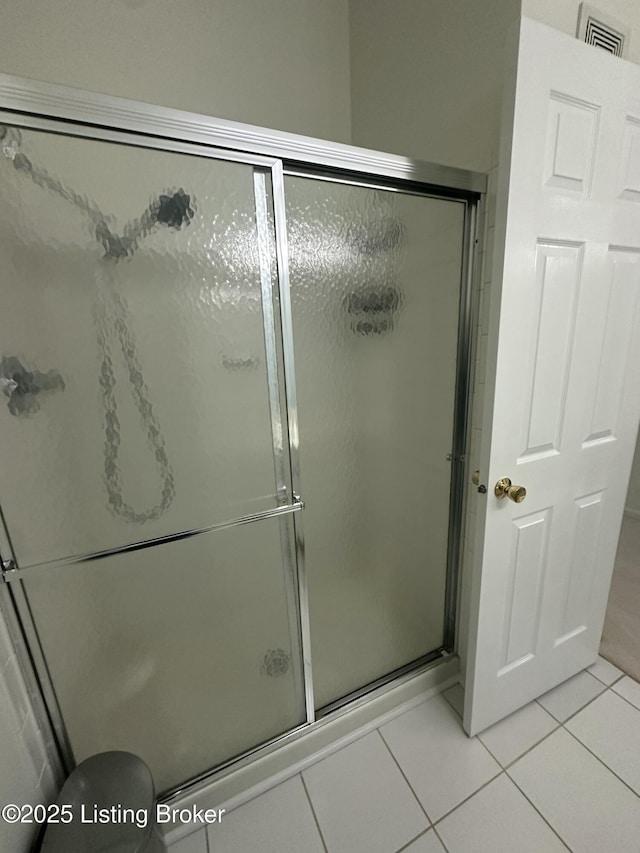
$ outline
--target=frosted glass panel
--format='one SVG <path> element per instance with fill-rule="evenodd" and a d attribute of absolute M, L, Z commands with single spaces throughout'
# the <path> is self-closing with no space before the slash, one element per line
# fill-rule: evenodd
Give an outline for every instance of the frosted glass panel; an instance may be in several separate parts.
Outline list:
<path fill-rule="evenodd" d="M 314 688 L 318 706 L 324 705 L 443 645 L 443 630 L 451 467 L 446 458 L 452 444 L 464 206 L 458 202 L 292 177 L 286 181 L 302 483 L 306 506 L 304 524 L 309 587 Z"/>
<path fill-rule="evenodd" d="M 217 523 L 277 505 L 265 352 L 253 167 L 243 164 L 11 128 L 1 143 L 10 156 L 0 156 L 0 266 L 3 272 L 0 323 L 0 427 L 4 439 L 0 453 L 0 497 L 21 567 Z"/>
<path fill-rule="evenodd" d="M 77 761 L 102 750 L 119 749 L 132 751 L 148 762 L 159 790 L 165 790 L 301 723 L 304 716 L 296 624 L 288 622 L 285 583 L 280 554 L 280 522 L 269 519 L 126 555 L 117 556 L 89 564 L 47 568 L 25 578 L 26 590 Z"/>

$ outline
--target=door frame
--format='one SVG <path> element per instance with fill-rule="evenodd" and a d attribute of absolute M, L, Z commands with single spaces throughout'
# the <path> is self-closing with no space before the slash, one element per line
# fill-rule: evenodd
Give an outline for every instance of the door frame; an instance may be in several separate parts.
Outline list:
<path fill-rule="evenodd" d="M 168 800 L 191 794 L 243 766 L 312 731 L 360 704 L 427 670 L 457 651 L 456 635 L 462 552 L 472 359 L 479 274 L 478 243 L 487 185 L 484 174 L 281 132 L 18 77 L 0 74 L 0 123 L 94 139 L 190 153 L 207 151 L 207 156 L 253 164 L 271 171 L 281 298 L 280 303 L 292 473 L 293 500 L 297 502 L 299 476 L 292 335 L 288 293 L 283 175 L 300 174 L 387 189 L 413 191 L 426 196 L 457 200 L 465 204 L 456 376 L 454 428 L 450 458 L 452 469 L 449 514 L 445 630 L 443 647 L 336 702 L 317 719 L 313 699 L 303 532 L 300 512 L 293 515 L 297 569 L 293 567 L 298 587 L 307 721 L 298 727 L 178 786 L 162 795 Z M 21 571 L 8 557 L 13 555 L 9 533 L 0 509 L 0 607 L 6 619 L 54 772 L 60 781 L 74 765 L 70 743 L 20 575 Z M 292 507 L 281 506 L 272 513 L 283 514 Z"/>

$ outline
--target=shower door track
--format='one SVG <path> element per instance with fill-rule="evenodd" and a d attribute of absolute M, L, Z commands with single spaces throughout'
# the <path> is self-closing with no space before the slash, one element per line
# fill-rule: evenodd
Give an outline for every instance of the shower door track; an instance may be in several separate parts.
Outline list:
<path fill-rule="evenodd" d="M 486 190 L 486 178 L 483 174 L 256 127 L 26 79 L 0 74 L 0 122 L 49 132 L 246 163 L 271 172 L 280 299 L 280 316 L 287 406 L 292 493 L 291 503 L 222 523 L 54 562 L 87 562 L 129 551 L 138 550 L 265 518 L 296 513 L 294 528 L 296 559 L 292 571 L 297 583 L 297 614 L 301 636 L 306 722 L 164 793 L 163 799 L 177 799 L 296 739 L 440 663 L 455 651 L 466 462 L 467 428 L 469 413 L 474 297 L 479 271 L 476 259 L 479 214 Z M 457 352 L 454 422 L 451 450 L 451 479 L 443 646 L 317 711 L 314 706 L 306 575 L 304 568 L 304 539 L 302 529 L 300 479 L 293 342 L 288 280 L 284 186 L 284 174 L 456 200 L 465 204 Z M 54 565 L 53 561 L 19 569 L 5 522 L 0 509 L 0 555 L 3 579 L 12 583 L 0 583 L 0 598 L 41 729 L 45 734 L 51 760 L 59 779 L 74 766 L 73 754 L 21 577 L 26 573 Z"/>
<path fill-rule="evenodd" d="M 271 754 L 280 748 L 296 742 L 301 738 L 318 731 L 342 717 L 392 690 L 433 669 L 451 657 L 450 653 L 441 648 L 397 669 L 319 710 L 314 721 L 310 723 L 305 723 L 224 762 L 211 771 L 206 772 L 186 783 L 165 791 L 159 799 L 163 802 L 178 805 L 184 797 L 196 795 L 200 791 L 232 774 L 237 770 Z"/>

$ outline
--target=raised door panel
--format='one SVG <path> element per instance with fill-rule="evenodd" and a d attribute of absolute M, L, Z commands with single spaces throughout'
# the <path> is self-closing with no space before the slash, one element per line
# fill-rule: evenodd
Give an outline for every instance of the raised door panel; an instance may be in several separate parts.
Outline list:
<path fill-rule="evenodd" d="M 544 164 L 544 183 L 555 190 L 559 189 L 589 196 L 593 174 L 600 108 L 597 104 L 588 103 L 565 93 L 555 91 L 550 93 Z"/>
<path fill-rule="evenodd" d="M 566 402 L 566 395 L 573 345 L 573 337 L 582 263 L 582 244 L 539 242 L 536 248 L 535 278 L 531 279 L 533 323 L 531 327 L 526 379 L 523 383 L 529 410 L 524 420 L 526 435 L 518 462 L 538 457 L 542 454 L 552 454 L 560 452 Z"/>

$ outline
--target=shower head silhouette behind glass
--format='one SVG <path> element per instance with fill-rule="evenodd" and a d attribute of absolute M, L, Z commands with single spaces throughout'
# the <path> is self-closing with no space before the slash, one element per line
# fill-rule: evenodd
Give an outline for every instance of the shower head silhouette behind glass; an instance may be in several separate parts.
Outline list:
<path fill-rule="evenodd" d="M 131 522 L 140 523 L 159 518 L 170 506 L 175 495 L 174 478 L 160 427 L 155 415 L 136 350 L 135 338 L 129 326 L 126 300 L 116 287 L 114 266 L 118 261 L 132 257 L 144 238 L 160 227 L 177 231 L 189 225 L 195 213 L 193 198 L 181 188 L 166 190 L 153 199 L 140 216 L 127 222 L 121 234 L 116 234 L 108 225 L 106 216 L 94 203 L 60 181 L 41 166 L 35 164 L 22 150 L 22 137 L 19 128 L 0 124 L 0 145 L 4 156 L 17 170 L 36 184 L 79 208 L 93 223 L 95 236 L 105 253 L 97 272 L 103 291 L 102 300 L 108 303 L 114 319 L 108 327 L 104 305 L 97 326 L 98 340 L 102 353 L 99 379 L 105 416 L 104 477 L 109 507 L 113 513 Z M 119 455 L 121 430 L 117 412 L 116 381 L 109 341 L 109 331 L 115 331 L 129 377 L 133 398 L 162 482 L 160 500 L 149 509 L 137 510 L 123 499 Z M 13 375 L 3 376 L 5 393 L 10 396 L 9 407 L 12 414 L 28 413 L 38 408 L 18 407 L 12 396 L 20 392 L 25 383 Z M 35 387 L 33 377 L 45 374 L 30 371 L 30 393 L 37 394 L 41 389 Z M 2 359 L 0 365 L 16 365 L 17 359 L 11 357 Z M 62 378 L 56 387 L 65 388 Z"/>

